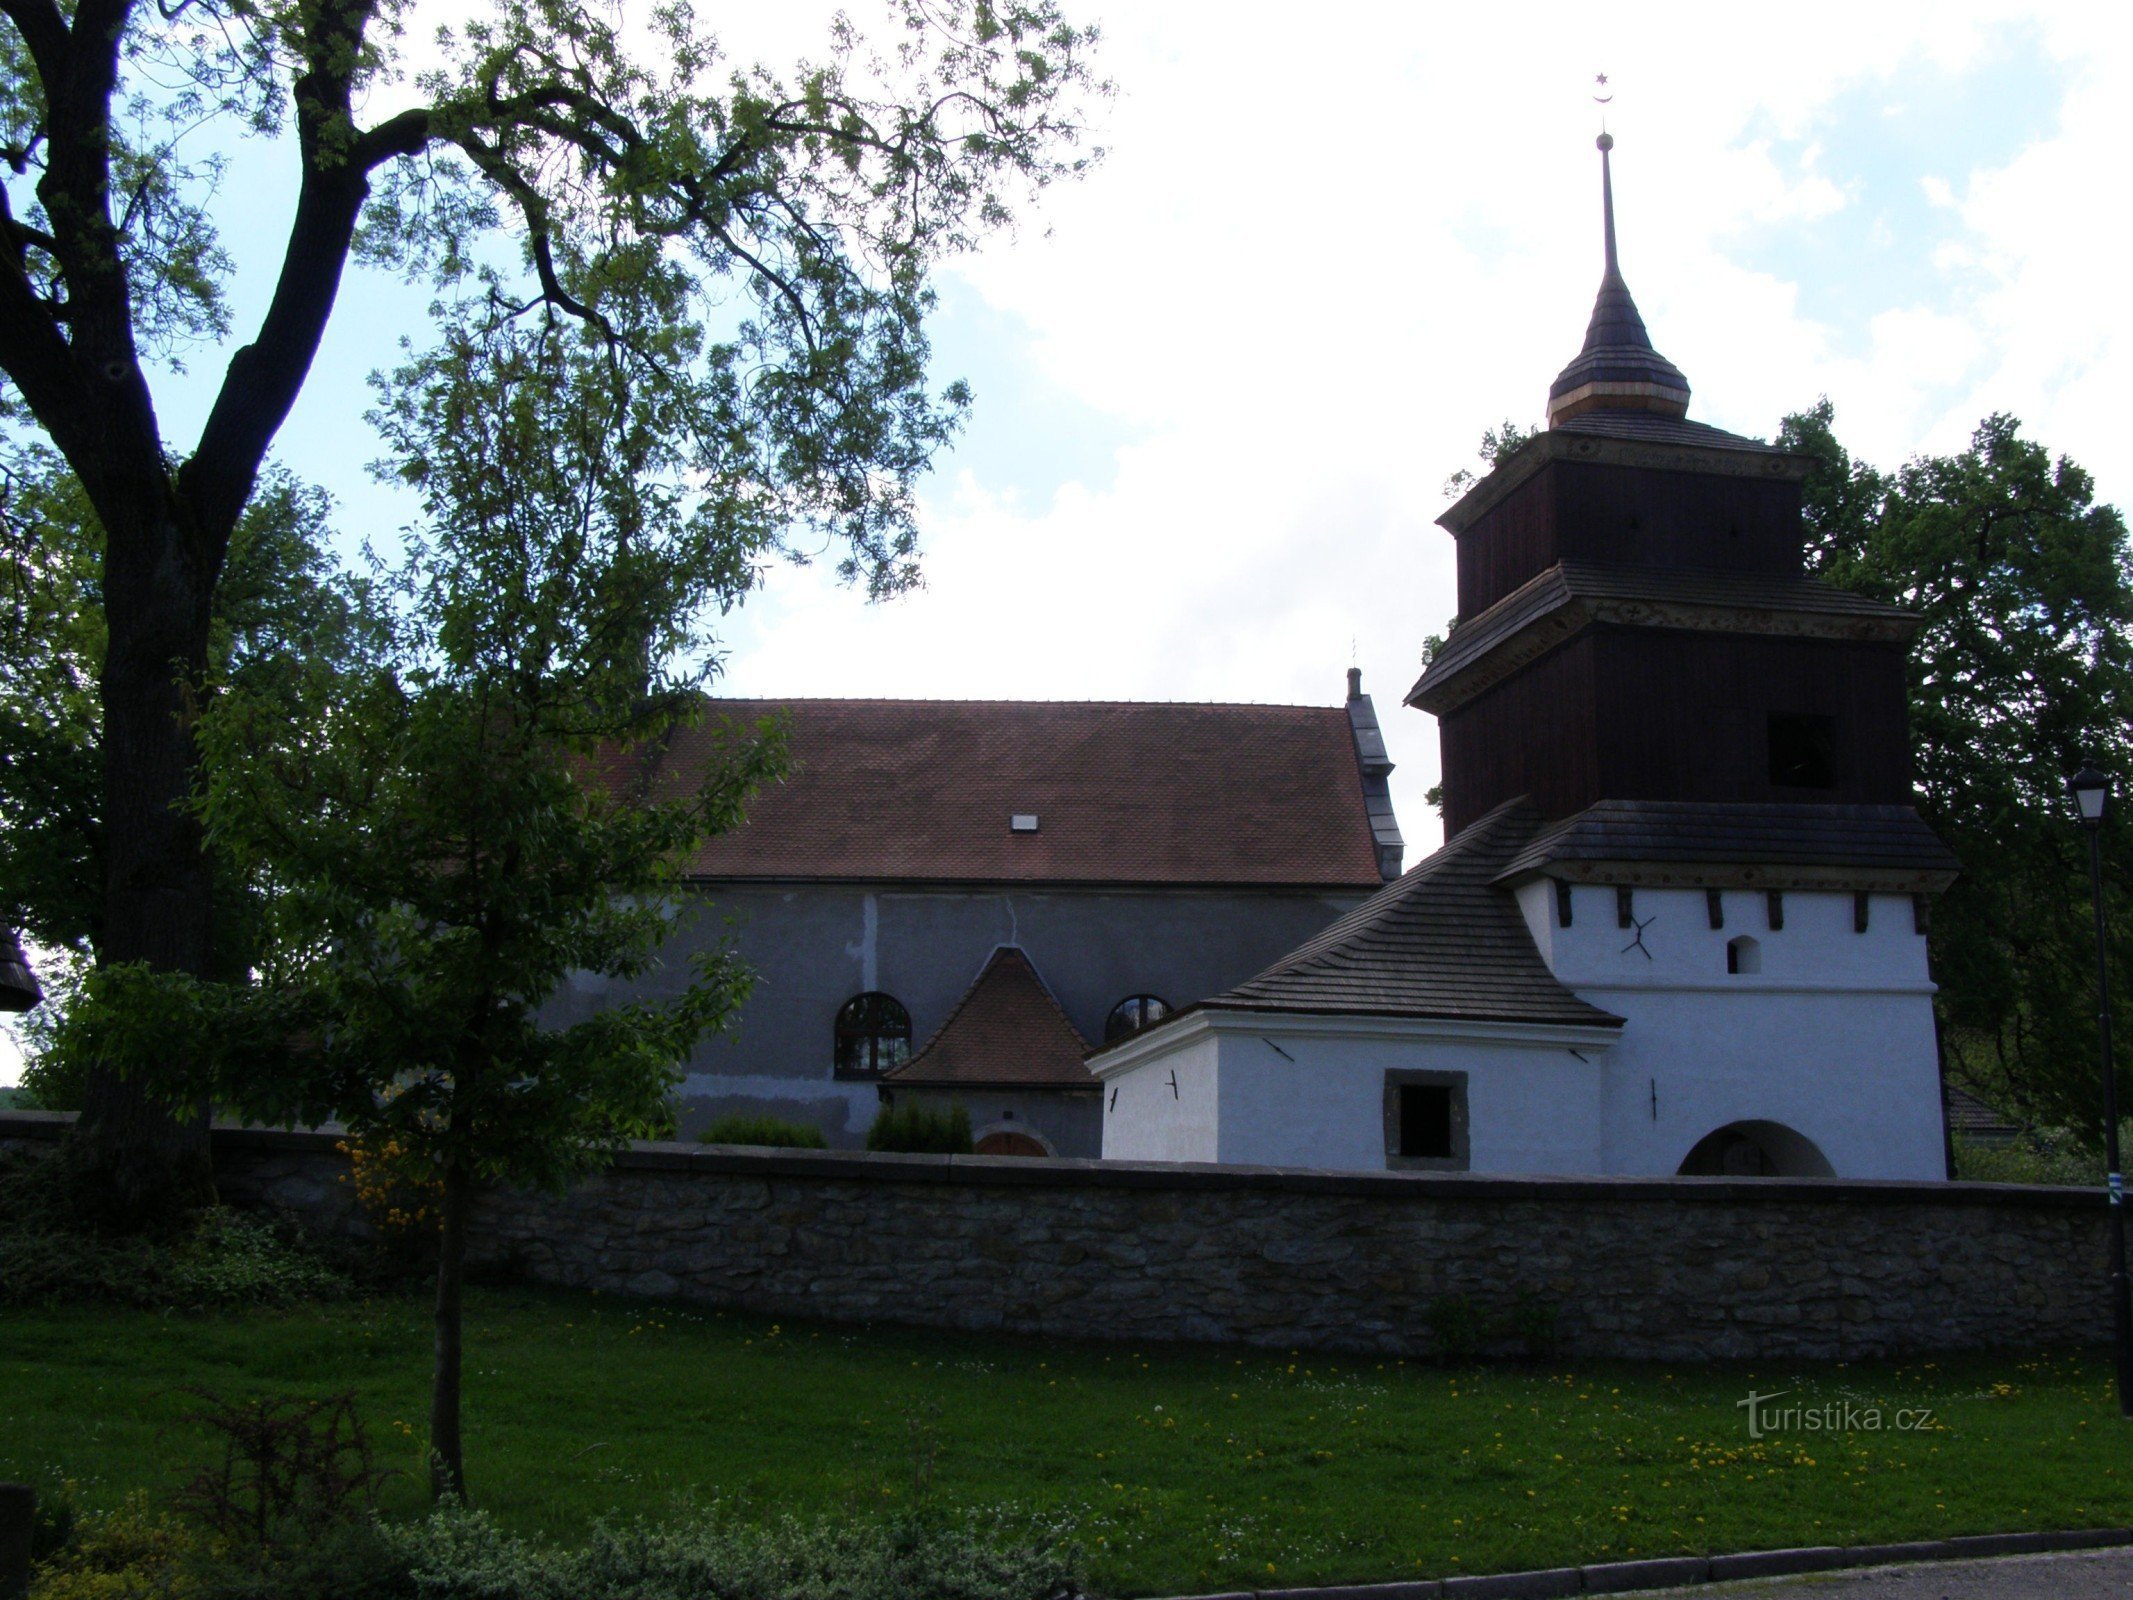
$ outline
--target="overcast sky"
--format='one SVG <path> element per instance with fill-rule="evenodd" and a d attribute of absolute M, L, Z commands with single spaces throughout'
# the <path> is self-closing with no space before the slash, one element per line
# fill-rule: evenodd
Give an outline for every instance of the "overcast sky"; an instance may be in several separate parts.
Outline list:
<path fill-rule="evenodd" d="M 1578 347 L 1601 269 L 1594 74 L 1609 74 L 1622 266 L 1658 348 L 1689 375 L 1694 418 L 1755 436 L 1827 393 L 1843 440 L 1877 464 L 1961 446 L 1982 414 L 2003 409 L 2096 473 L 2104 497 L 2125 504 L 2133 328 L 2126 171 L 2133 154 L 2133 14 L 2105 4 L 1579 5 L 1334 5 L 1255 12 L 1229 4 L 1094 3 L 1117 96 L 1101 115 L 1109 160 L 1086 182 L 1050 194 L 1029 226 L 944 273 L 935 344 L 940 376 L 970 379 L 976 414 L 924 494 L 926 590 L 873 607 L 818 568 L 780 570 L 728 625 L 727 690 L 754 695 L 1337 702 L 1350 662 L 1362 667 L 1398 768 L 1393 785 L 1412 864 L 1441 840 L 1422 793 L 1436 778 L 1435 723 L 1401 706 L 1423 639 L 1451 616 L 1454 591 L 1441 485 L 1493 422 L 1540 422 L 1548 383 Z M 365 375 L 418 320 L 426 295 L 356 273 L 278 454 L 338 495 L 346 534 L 389 533 L 406 510 L 366 481 Z M 289 150 L 255 145 L 232 168 L 239 337 L 262 307 L 294 180 Z M 725 24 L 732 54 L 782 61 L 820 36 L 802 8 L 784 4 Z M 162 391 L 174 450 L 189 447 L 218 358 Z"/>

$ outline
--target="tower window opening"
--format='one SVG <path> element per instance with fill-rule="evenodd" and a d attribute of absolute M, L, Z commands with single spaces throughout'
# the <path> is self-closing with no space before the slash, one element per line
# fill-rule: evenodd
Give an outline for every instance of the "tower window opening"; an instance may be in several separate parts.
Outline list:
<path fill-rule="evenodd" d="M 1737 975 L 1758 973 L 1760 969 L 1760 945 L 1753 937 L 1739 936 L 1728 942 L 1726 949 L 1727 973 Z"/>
<path fill-rule="evenodd" d="M 1768 719 L 1769 782 L 1776 787 L 1816 789 L 1834 789 L 1838 784 L 1836 718 L 1828 716 L 1772 713 Z"/>

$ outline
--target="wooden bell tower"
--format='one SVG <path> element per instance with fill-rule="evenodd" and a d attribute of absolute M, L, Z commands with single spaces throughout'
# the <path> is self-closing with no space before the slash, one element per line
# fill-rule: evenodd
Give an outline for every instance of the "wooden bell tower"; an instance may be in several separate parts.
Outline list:
<path fill-rule="evenodd" d="M 1682 372 L 1655 350 L 1617 264 L 1608 136 L 1601 135 L 1605 270 L 1583 348 L 1551 385 L 1548 429 L 1512 453 L 1438 520 L 1457 539 L 1458 619 L 1406 701 L 1439 717 L 1447 836 L 1520 794 L 1554 820 L 1607 800 L 1796 806 L 1910 806 L 1904 651 L 1918 624 L 1911 614 L 1825 586 L 1802 572 L 1801 482 L 1808 463 L 1757 441 L 1686 420 L 1690 389 Z"/>

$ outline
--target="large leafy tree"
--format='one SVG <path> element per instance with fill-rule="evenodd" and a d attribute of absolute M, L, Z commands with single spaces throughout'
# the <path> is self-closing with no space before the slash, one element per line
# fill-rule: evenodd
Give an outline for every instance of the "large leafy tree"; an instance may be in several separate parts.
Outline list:
<path fill-rule="evenodd" d="M 744 545 L 810 523 L 846 540 L 846 566 L 880 591 L 911 577 L 910 487 L 964 400 L 928 387 L 923 329 L 931 264 L 1007 218 L 1020 193 L 1080 166 L 1074 143 L 1089 40 L 1044 0 L 894 0 L 895 39 L 878 55 L 840 20 L 822 59 L 788 75 L 725 66 L 684 5 L 635 8 L 534 0 L 438 30 L 411 0 L 0 0 L 0 400 L 9 421 L 46 439 L 77 477 L 106 534 L 99 584 L 108 641 L 101 674 L 101 960 L 204 975 L 214 967 L 214 895 L 197 822 L 179 802 L 194 780 L 193 722 L 230 535 L 305 379 L 351 258 L 384 264 L 452 288 L 478 273 L 504 305 L 542 304 L 593 327 L 634 363 L 633 399 L 676 444 Z M 157 363 L 231 330 L 214 188 L 217 134 L 281 134 L 300 175 L 280 264 L 259 322 L 235 349 L 196 439 L 167 439 L 152 382 Z M 209 1186 L 203 1123 L 170 1116 L 147 1084 L 99 1074 L 86 1102 L 76 1157 L 119 1216 L 148 1214 Z M 663 293 L 673 327 L 613 316 L 613 297 Z"/>
<path fill-rule="evenodd" d="M 107 653 L 100 596 L 104 532 L 71 470 L 49 450 L 32 444 L 0 463 L 0 657 L 9 667 L 0 680 L 0 925 L 22 932 L 70 969 L 88 962 L 99 946 L 102 917 L 102 709 L 97 688 Z M 269 469 L 234 529 L 211 620 L 207 659 L 213 673 L 264 694 L 286 679 L 298 657 L 343 649 L 357 620 L 354 585 L 336 570 L 328 544 L 328 497 L 280 469 Z M 223 877 L 217 958 L 223 972 L 242 972 L 250 962 L 257 886 Z"/>
<path fill-rule="evenodd" d="M 1778 442 L 1815 463 L 1804 486 L 1809 567 L 1830 582 L 1917 611 L 1924 621 L 1909 661 L 1913 760 L 1921 812 L 1962 859 L 1963 875 L 1936 906 L 1931 946 L 1950 1070 L 1974 1087 L 2036 1119 L 2101 1137 L 2094 960 L 2085 841 L 2072 819 L 2064 781 L 2086 761 L 2133 779 L 2133 568 L 2121 513 L 2097 500 L 2090 475 L 2026 437 L 2013 417 L 1987 417 L 1962 453 L 1918 457 L 1891 473 L 1856 460 L 1837 440 L 1828 401 L 1783 422 Z M 2133 832 L 2121 822 L 2104 833 L 2115 991 L 2133 994 Z"/>

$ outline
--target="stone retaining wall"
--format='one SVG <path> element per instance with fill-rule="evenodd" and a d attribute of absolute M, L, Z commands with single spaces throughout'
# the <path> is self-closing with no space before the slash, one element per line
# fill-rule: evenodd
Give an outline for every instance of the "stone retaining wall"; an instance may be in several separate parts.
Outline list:
<path fill-rule="evenodd" d="M 2103 1289 L 2105 1206 L 2089 1192 L 2011 1186 L 1798 1180 L 1509 1178 L 1465 1175 L 1347 1174 L 1143 1164 L 722 1149 L 648 1144 L 561 1197 L 500 1192 L 483 1197 L 472 1232 L 478 1264 L 540 1282 L 790 1315 L 1129 1340 L 1237 1341 L 1268 1346 L 1430 1354 L 1432 1307 L 1456 1299 L 1506 1329 L 1535 1305 L 1551 1308 L 1565 1353 L 1664 1360 L 1820 1358 L 2102 1342 L 2110 1332 Z M 217 1129 L 217 1176 L 231 1201 L 286 1210 L 331 1233 L 367 1232 L 330 1134 Z M 49 1148 L 64 1119 L 0 1113 L 0 1143 Z"/>

